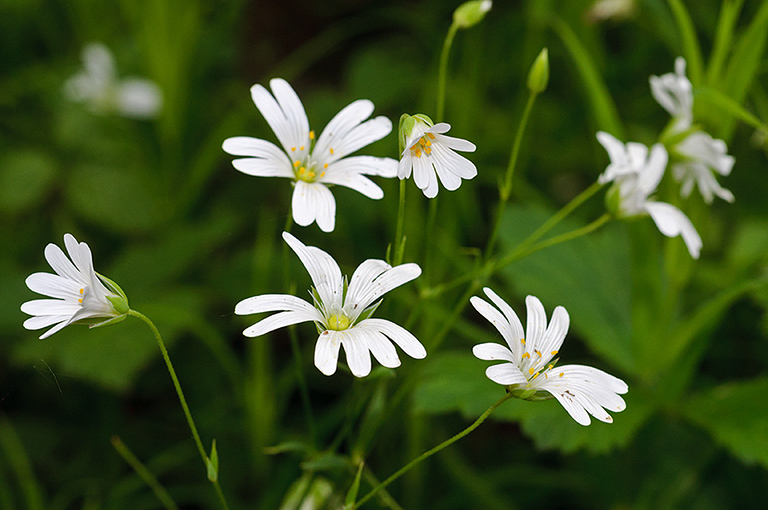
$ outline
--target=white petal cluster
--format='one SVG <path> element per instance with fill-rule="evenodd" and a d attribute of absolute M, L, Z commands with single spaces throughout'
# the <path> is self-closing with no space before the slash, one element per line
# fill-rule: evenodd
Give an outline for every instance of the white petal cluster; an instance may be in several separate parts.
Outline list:
<path fill-rule="evenodd" d="M 438 194 L 438 179 L 445 189 L 452 191 L 460 187 L 462 179 L 473 179 L 477 174 L 476 166 L 470 160 L 453 151 L 461 151 L 472 152 L 476 149 L 475 145 L 466 140 L 448 136 L 444 134 L 450 129 L 450 125 L 446 123 L 439 123 L 431 125 L 418 117 L 413 117 L 416 121 L 412 131 L 407 137 L 404 150 L 396 173 L 400 179 L 408 179 L 413 172 L 414 180 L 418 188 L 422 190 L 425 196 L 432 199 Z"/>
<path fill-rule="evenodd" d="M 393 368 L 401 365 L 393 342 L 412 358 L 421 359 L 427 355 L 424 347 L 410 332 L 390 321 L 367 317 L 385 293 L 418 277 L 421 273 L 420 267 L 412 262 L 393 267 L 381 260 L 370 259 L 365 261 L 355 270 L 347 288 L 338 264 L 329 254 L 318 248 L 306 246 L 289 233 L 283 232 L 283 238 L 299 258 L 313 281 L 315 301 L 314 305 L 293 295 L 261 295 L 245 299 L 236 305 L 235 314 L 242 315 L 269 312 L 278 312 L 243 330 L 246 337 L 256 337 L 286 326 L 313 321 L 321 332 L 315 348 L 314 363 L 324 375 L 332 375 L 336 371 L 340 347 L 344 347 L 348 366 L 355 377 L 364 377 L 371 372 L 370 353 L 384 367 Z"/>
<path fill-rule="evenodd" d="M 245 158 L 233 160 L 233 166 L 238 170 L 249 175 L 264 177 L 283 177 L 293 180 L 295 186 L 292 199 L 293 220 L 299 225 L 307 226 L 316 221 L 321 230 L 328 232 L 334 231 L 336 204 L 333 195 L 329 189 L 330 185 L 344 186 L 355 190 L 372 199 L 382 199 L 383 190 L 366 176 L 396 177 L 398 164 L 394 159 L 368 156 L 347 156 L 389 134 L 392 129 L 392 121 L 382 116 L 367 120 L 375 108 L 370 100 L 355 101 L 340 111 L 329 123 L 316 140 L 299 97 L 285 80 L 273 78 L 270 82 L 272 93 L 260 84 L 252 86 L 251 91 L 253 101 L 275 134 L 283 149 L 268 141 L 249 137 L 233 137 L 224 141 L 223 148 L 229 154 Z"/>
<path fill-rule="evenodd" d="M 44 273 L 34 273 L 25 280 L 30 290 L 54 299 L 38 299 L 26 302 L 21 305 L 21 311 L 33 316 L 24 322 L 24 327 L 29 330 L 37 330 L 54 325 L 39 338 L 46 338 L 72 323 L 100 318 L 114 318 L 124 314 L 116 310 L 110 298 L 116 300 L 121 298 L 118 293 L 108 289 L 94 271 L 90 249 L 86 243 L 80 243 L 70 234 L 64 234 L 64 241 L 69 257 L 55 244 L 48 244 L 45 249 L 45 257 L 56 274 Z"/>
<path fill-rule="evenodd" d="M 487 377 L 496 383 L 508 386 L 511 392 L 524 398 L 534 398 L 545 392 L 556 398 L 574 420 L 581 425 L 590 425 L 590 414 L 601 421 L 609 423 L 614 419 L 605 411 L 622 412 L 626 406 L 624 400 L 619 395 L 628 392 L 628 387 L 625 382 L 596 368 L 580 365 L 567 365 L 556 368 L 553 358 L 557 355 L 569 329 L 569 315 L 563 306 L 556 307 L 548 324 L 545 310 L 539 299 L 533 296 L 526 296 L 527 318 L 526 330 L 510 306 L 488 287 L 483 290 L 493 305 L 476 296 L 470 300 L 475 309 L 497 329 L 508 345 L 485 343 L 474 346 L 473 352 L 476 357 L 484 360 L 505 362 L 489 367 L 486 371 Z"/>
<path fill-rule="evenodd" d="M 694 226 L 685 214 L 676 207 L 670 204 L 656 201 L 650 198 L 655 191 L 664 173 L 668 158 L 667 153 L 662 144 L 655 144 L 650 151 L 645 145 L 631 142 L 625 145 L 607 132 L 597 132 L 598 140 L 608 152 L 611 162 L 598 180 L 602 183 L 615 182 L 614 187 L 609 193 L 615 193 L 618 197 L 617 212 L 620 217 L 630 217 L 649 214 L 663 235 L 670 237 L 681 235 L 693 259 L 698 258 L 702 245 L 702 241 Z"/>
<path fill-rule="evenodd" d="M 93 112 L 101 114 L 114 113 L 127 117 L 143 119 L 157 117 L 162 107 L 163 100 L 161 90 L 155 83 L 147 79 L 131 77 L 122 79 L 118 78 L 113 56 L 109 49 L 101 43 L 90 43 L 82 50 L 83 70 L 67 80 L 64 86 L 64 93 L 72 102 L 85 103 Z"/>
<path fill-rule="evenodd" d="M 729 175 L 734 164 L 734 158 L 727 154 L 727 148 L 724 141 L 716 139 L 693 125 L 693 93 L 692 86 L 686 75 L 686 62 L 681 56 L 675 60 L 675 73 L 670 73 L 660 76 L 651 76 L 649 80 L 652 94 L 659 104 L 672 115 L 672 124 L 669 130 L 669 135 L 683 135 L 682 140 L 678 142 L 670 149 L 675 159 L 671 165 L 674 178 L 681 183 L 681 195 L 688 198 L 696 184 L 705 202 L 712 203 L 715 195 L 732 203 L 734 199 L 733 194 L 718 183 L 715 177 L 715 173 L 725 176 Z"/>

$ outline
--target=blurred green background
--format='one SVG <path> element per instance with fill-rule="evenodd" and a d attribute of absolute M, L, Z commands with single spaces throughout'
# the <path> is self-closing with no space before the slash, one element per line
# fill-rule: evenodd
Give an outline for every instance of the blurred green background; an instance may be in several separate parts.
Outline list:
<path fill-rule="evenodd" d="M 304 415 L 287 330 L 248 340 L 240 332 L 256 318 L 233 316 L 235 302 L 260 293 L 306 292 L 310 279 L 291 253 L 287 289 L 281 233 L 289 213 L 291 187 L 287 180 L 254 178 L 235 171 L 220 145 L 226 137 L 245 135 L 277 141 L 250 99 L 249 86 L 280 76 L 294 85 L 317 132 L 337 111 L 357 98 L 368 98 L 395 123 L 402 112 L 434 114 L 438 55 L 456 3 L 439 0 L 403 1 L 4 0 L 0 1 L 0 353 L 0 509 L 160 509 L 153 495 L 109 443 L 116 434 L 143 460 L 182 508 L 218 508 L 150 331 L 134 319 L 99 331 L 72 326 L 43 341 L 22 327 L 21 303 L 36 297 L 23 283 L 31 272 L 49 271 L 42 249 L 69 232 L 92 247 L 96 269 L 121 284 L 134 308 L 153 318 L 164 335 L 205 444 L 216 438 L 221 459 L 220 482 L 233 508 L 299 508 L 285 497 L 303 493 L 297 480 L 334 494 L 320 508 L 338 508 L 354 477 L 356 457 L 367 459 L 362 494 L 416 455 L 459 431 L 504 393 L 487 379 L 470 346 L 499 338 L 474 310 L 466 310 L 442 341 L 437 340 L 463 288 L 427 301 L 418 290 L 471 271 L 485 244 L 510 148 L 525 100 L 527 70 L 543 46 L 550 48 L 550 88 L 537 100 L 524 140 L 511 203 L 504 215 L 499 250 L 507 251 L 594 181 L 609 161 L 594 133 L 602 128 L 623 139 L 652 144 L 669 119 L 650 94 L 647 76 L 673 72 L 674 58 L 690 50 L 670 1 L 638 0 L 624 17 L 597 20 L 588 0 L 497 1 L 481 26 L 457 34 L 450 60 L 446 113 L 453 135 L 474 141 L 479 176 L 452 193 L 441 191 L 428 274 L 388 296 L 377 315 L 407 325 L 427 347 L 430 356 L 357 380 L 344 370 L 327 379 L 311 363 L 316 331 L 309 324 L 297 327 L 314 416 L 314 438 Z M 388 489 L 396 503 L 373 500 L 367 507 L 450 509 L 582 508 L 645 509 L 761 508 L 768 483 L 768 336 L 766 270 L 768 262 L 768 169 L 765 137 L 702 91 L 715 91 L 760 119 L 768 119 L 767 3 L 755 0 L 685 2 L 707 72 L 696 86 L 696 118 L 713 136 L 725 139 L 736 162 L 732 175 L 720 181 L 736 195 L 736 203 L 679 202 L 704 238 L 703 256 L 693 263 L 679 239 L 664 239 L 649 220 L 611 224 L 590 236 L 534 254 L 495 275 L 490 285 L 522 314 L 525 294 L 539 295 L 549 313 L 560 303 L 570 311 L 572 325 L 561 359 L 600 367 L 628 381 L 627 410 L 614 416 L 615 423 L 580 427 L 555 403 L 508 402 L 475 433 L 429 460 Z M 398 183 L 377 178 L 386 198 L 374 202 L 349 189 L 336 188 L 336 230 L 326 235 L 315 226 L 292 229 L 303 242 L 331 252 L 348 275 L 365 258 L 382 258 L 394 235 Z M 94 40 L 112 49 L 120 77 L 141 76 L 156 81 L 164 94 L 164 109 L 156 120 L 134 120 L 90 111 L 65 99 L 62 84 L 81 68 L 80 50 Z M 423 263 L 427 200 L 408 182 L 406 260 Z M 563 224 L 562 231 L 582 225 L 605 211 L 596 197 Z M 394 132 L 363 153 L 397 157 Z"/>

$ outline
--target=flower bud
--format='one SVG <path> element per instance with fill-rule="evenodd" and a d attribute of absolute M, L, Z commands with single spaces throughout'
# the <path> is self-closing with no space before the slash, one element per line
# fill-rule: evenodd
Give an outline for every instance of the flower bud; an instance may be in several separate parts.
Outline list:
<path fill-rule="evenodd" d="M 549 69 L 548 52 L 547 48 L 543 48 L 539 54 L 530 69 L 527 82 L 527 85 L 530 91 L 535 94 L 539 94 L 545 90 L 548 84 L 549 76 Z"/>
<path fill-rule="evenodd" d="M 472 27 L 482 21 L 486 14 L 492 7 L 492 0 L 472 0 L 461 5 L 454 11 L 453 20 L 454 25 L 458 28 L 464 29 Z"/>
<path fill-rule="evenodd" d="M 411 135 L 415 127 L 419 124 L 426 124 L 429 128 L 435 124 L 428 115 L 420 114 L 410 115 L 405 113 L 400 116 L 398 138 L 400 146 L 400 150 L 401 154 L 405 150 L 407 142 Z"/>

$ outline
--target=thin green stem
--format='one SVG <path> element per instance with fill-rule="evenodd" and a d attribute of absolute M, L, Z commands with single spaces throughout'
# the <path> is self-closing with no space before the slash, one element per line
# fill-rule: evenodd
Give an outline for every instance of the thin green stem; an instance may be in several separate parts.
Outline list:
<path fill-rule="evenodd" d="M 442 122 L 444 115 L 448 60 L 453 41 L 458 28 L 456 24 L 452 23 L 448 31 L 444 41 L 441 53 L 438 76 L 438 81 L 436 97 L 436 113 L 435 122 Z"/>
<path fill-rule="evenodd" d="M 703 73 L 703 64 L 701 50 L 694 26 L 690 14 L 681 0 L 666 0 L 669 6 L 677 24 L 681 39 L 683 48 L 683 52 L 686 58 L 688 66 L 688 75 L 694 87 L 701 85 Z"/>
<path fill-rule="evenodd" d="M 178 510 L 178 507 L 166 490 L 149 470 L 133 453 L 122 441 L 119 437 L 115 435 L 111 438 L 111 442 L 114 448 L 133 469 L 140 478 L 151 488 L 162 505 L 168 510 Z"/>
<path fill-rule="evenodd" d="M 473 423 L 465 429 L 442 443 L 427 451 L 410 462 L 385 480 L 373 489 L 365 496 L 352 506 L 350 510 L 354 510 L 360 507 L 387 486 L 415 466 L 427 458 L 457 441 L 473 431 L 486 420 L 489 415 L 498 407 L 513 396 L 509 393 L 504 395 L 501 399 L 492 405 Z"/>
<path fill-rule="evenodd" d="M 497 238 L 502 216 L 507 203 L 511 194 L 514 173 L 518 159 L 522 140 L 534 102 L 538 94 L 531 91 L 528 97 L 514 140 L 504 181 L 499 191 L 500 197 L 494 221 L 493 228 L 486 247 L 483 259 L 489 260 Z"/>
<path fill-rule="evenodd" d="M 167 349 L 157 328 L 151 320 L 140 312 L 131 309 L 126 313 L 143 321 L 150 329 L 154 334 L 172 380 L 180 402 L 199 453 L 207 471 L 209 461 L 190 411 L 179 381 L 174 368 L 169 357 Z M 229 507 L 219 485 L 218 480 L 212 482 L 223 507 L 228 510 Z"/>
<path fill-rule="evenodd" d="M 399 190 L 399 201 L 397 222 L 395 240 L 393 247 L 394 251 L 393 266 L 401 264 L 404 256 L 405 238 L 403 234 L 405 207 L 406 183 L 406 179 L 400 179 Z"/>

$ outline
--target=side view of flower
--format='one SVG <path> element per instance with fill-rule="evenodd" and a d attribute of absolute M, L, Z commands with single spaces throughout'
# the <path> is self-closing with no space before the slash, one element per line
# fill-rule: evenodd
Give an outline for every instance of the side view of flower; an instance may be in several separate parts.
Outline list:
<path fill-rule="evenodd" d="M 284 150 L 267 141 L 250 137 L 232 137 L 224 141 L 223 148 L 228 154 L 245 157 L 231 162 L 236 169 L 249 175 L 264 177 L 281 177 L 293 180 L 292 212 L 294 221 L 301 226 L 307 226 L 316 221 L 321 230 L 328 232 L 334 231 L 336 202 L 328 186 L 337 185 L 353 189 L 372 199 L 382 199 L 383 190 L 366 176 L 396 177 L 398 164 L 394 159 L 369 156 L 347 156 L 389 134 L 392 129 L 392 121 L 382 116 L 367 120 L 374 110 L 374 104 L 368 100 L 357 100 L 340 111 L 329 123 L 317 139 L 309 124 L 303 105 L 295 92 L 285 80 L 273 78 L 270 82 L 272 94 L 259 83 L 251 88 L 253 101 L 277 137 Z"/>
<path fill-rule="evenodd" d="M 580 365 L 567 365 L 556 367 L 557 359 L 552 359 L 558 354 L 569 328 L 569 315 L 563 306 L 556 306 L 548 326 L 545 309 L 539 299 L 530 295 L 526 297 L 527 323 L 525 330 L 513 309 L 489 288 L 484 288 L 484 292 L 494 305 L 474 295 L 470 300 L 474 308 L 498 330 L 508 345 L 485 343 L 474 346 L 473 354 L 481 360 L 506 362 L 489 367 L 486 371 L 487 377 L 496 383 L 504 385 L 516 397 L 529 400 L 539 400 L 555 397 L 577 423 L 585 426 L 590 424 L 590 414 L 601 421 L 611 423 L 614 419 L 605 411 L 621 412 L 627 407 L 621 395 L 629 390 L 625 382 L 596 368 Z"/>
<path fill-rule="evenodd" d="M 596 136 L 608 153 L 611 162 L 599 179 L 600 183 L 614 182 L 614 186 L 608 191 L 607 198 L 610 210 L 620 218 L 650 215 L 662 234 L 668 237 L 681 236 L 693 258 L 698 259 L 703 242 L 697 231 L 687 216 L 675 206 L 648 198 L 655 192 L 664 173 L 668 159 L 667 152 L 662 144 L 655 144 L 649 152 L 648 147 L 642 144 L 631 142 L 626 145 L 608 133 L 598 132 Z"/>
<path fill-rule="evenodd" d="M 434 198 L 438 192 L 438 179 L 447 190 L 452 191 L 460 187 L 462 179 L 473 179 L 477 174 L 476 165 L 455 151 L 473 152 L 477 148 L 474 144 L 466 140 L 448 136 L 444 134 L 450 129 L 450 125 L 446 123 L 433 124 L 429 117 L 419 114 L 412 116 L 405 114 L 401 117 L 399 134 L 400 143 L 403 148 L 397 174 L 400 179 L 408 179 L 412 173 L 417 187 L 422 190 L 426 198 Z"/>
<path fill-rule="evenodd" d="M 101 43 L 90 43 L 82 51 L 83 70 L 66 81 L 64 87 L 64 93 L 72 102 L 86 103 L 91 110 L 100 114 L 113 113 L 132 118 L 152 118 L 157 116 L 162 108 L 163 100 L 162 93 L 158 85 L 147 79 L 133 77 L 118 79 L 114 58 L 109 49 Z"/>
<path fill-rule="evenodd" d="M 681 185 L 681 195 L 688 198 L 695 184 L 706 203 L 712 203 L 715 195 L 729 202 L 734 202 L 734 196 L 730 191 L 722 187 L 716 180 L 715 173 L 725 176 L 730 174 L 735 161 L 733 157 L 727 154 L 727 147 L 724 141 L 714 138 L 693 124 L 693 88 L 686 75 L 686 62 L 681 56 L 675 60 L 675 73 L 668 73 L 659 77 L 651 76 L 649 80 L 652 94 L 658 103 L 672 115 L 672 121 L 662 138 L 671 140 L 670 152 L 672 156 L 672 168 L 673 176 Z"/>
<path fill-rule="evenodd" d="M 314 305 L 293 295 L 273 294 L 250 297 L 238 303 L 234 313 L 241 315 L 269 312 L 279 312 L 258 322 L 243 331 L 246 337 L 256 337 L 286 326 L 310 321 L 315 323 L 320 333 L 315 349 L 314 363 L 324 375 L 332 375 L 336 371 L 340 347 L 344 347 L 348 366 L 355 377 L 364 377 L 372 371 L 369 350 L 380 364 L 391 369 L 401 365 L 393 342 L 412 358 L 421 359 L 427 355 L 424 347 L 410 332 L 390 321 L 371 317 L 384 294 L 418 277 L 421 273 L 420 267 L 413 262 L 393 267 L 381 260 L 371 259 L 364 261 L 355 271 L 348 286 L 336 261 L 327 252 L 315 247 L 307 247 L 291 234 L 284 231 L 283 239 L 296 254 L 309 273 L 313 283 L 312 293 Z"/>
<path fill-rule="evenodd" d="M 24 327 L 29 330 L 36 330 L 52 326 L 49 330 L 41 335 L 40 340 L 49 337 L 69 324 L 78 323 L 89 323 L 94 327 L 110 324 L 124 320 L 129 309 L 127 298 L 118 285 L 94 271 L 90 247 L 84 242 L 80 243 L 70 234 L 64 234 L 64 241 L 69 257 L 55 244 L 48 244 L 45 249 L 45 257 L 56 274 L 46 273 L 34 273 L 25 280 L 30 290 L 54 298 L 32 300 L 21 304 L 21 311 L 33 316 L 24 322 Z M 106 320 L 93 323 L 98 318 L 106 318 Z"/>

